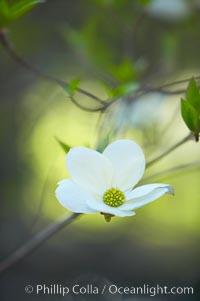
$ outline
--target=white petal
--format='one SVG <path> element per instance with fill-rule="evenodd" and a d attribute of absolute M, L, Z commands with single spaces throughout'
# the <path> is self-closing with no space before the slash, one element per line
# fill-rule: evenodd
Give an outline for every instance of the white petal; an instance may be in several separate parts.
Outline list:
<path fill-rule="evenodd" d="M 86 202 L 89 199 L 93 197 L 89 195 L 83 190 L 79 187 L 71 180 L 64 180 L 58 183 L 60 184 L 56 190 L 56 196 L 59 201 L 64 207 L 73 212 L 80 213 L 95 213 L 98 212 L 94 210 L 89 207 Z"/>
<path fill-rule="evenodd" d="M 87 203 L 90 208 L 94 208 L 93 209 L 103 213 L 108 213 L 116 216 L 123 217 L 127 216 L 131 216 L 135 215 L 135 212 L 127 210 L 123 210 L 119 209 L 121 206 L 117 208 L 115 207 L 111 207 L 107 205 L 102 201 L 92 200 L 88 200 Z"/>
<path fill-rule="evenodd" d="M 161 184 L 158 183 L 154 184 L 149 184 L 138 187 L 131 191 L 126 193 L 126 197 L 127 201 L 122 205 L 121 206 L 122 210 L 133 210 L 141 207 L 159 198 L 163 195 L 167 193 L 168 194 L 173 194 L 173 187 L 167 184 Z"/>
<path fill-rule="evenodd" d="M 67 156 L 66 162 L 68 170 L 74 182 L 75 182 L 80 186 L 86 190 L 99 194 L 103 193 L 110 188 L 111 182 L 113 176 L 113 172 L 111 164 L 107 158 L 98 152 L 84 147 L 76 147 L 71 149 Z"/>
<path fill-rule="evenodd" d="M 118 188 L 123 191 L 127 191 L 133 188 L 134 185 L 137 184 L 142 177 L 144 173 L 145 165 L 145 158 L 142 150 L 134 141 L 130 140 L 118 140 L 109 145 L 104 151 L 103 153 L 111 162 L 113 166 L 114 170 L 113 186 Z"/>

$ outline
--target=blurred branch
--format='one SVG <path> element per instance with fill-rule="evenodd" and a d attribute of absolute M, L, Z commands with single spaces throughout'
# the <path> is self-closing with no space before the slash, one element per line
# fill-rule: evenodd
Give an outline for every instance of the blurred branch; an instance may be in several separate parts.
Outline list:
<path fill-rule="evenodd" d="M 58 85 L 66 91 L 70 84 L 69 83 L 58 78 L 50 75 L 42 71 L 38 68 L 34 66 L 27 61 L 17 53 L 10 40 L 8 34 L 5 30 L 0 30 L 0 42 L 5 50 L 14 61 L 36 75 L 41 77 Z M 176 81 L 156 87 L 149 86 L 143 83 L 137 90 L 130 94 L 126 96 L 131 100 L 129 101 L 134 101 L 139 98 L 149 93 L 155 92 L 168 95 L 176 95 L 180 94 L 185 93 L 186 89 L 181 89 L 172 91 L 165 89 L 172 86 L 179 85 L 184 83 L 188 83 L 192 78 L 188 78 L 182 80 Z M 76 91 L 86 96 L 99 104 L 100 106 L 93 108 L 85 106 L 79 103 L 73 96 L 69 96 L 70 100 L 79 108 L 86 111 L 91 112 L 103 112 L 107 110 L 111 105 L 117 101 L 120 97 L 115 98 L 110 101 L 106 101 L 91 93 L 81 88 L 77 88 Z M 200 76 L 196 77 L 193 79 L 200 80 Z"/>
<path fill-rule="evenodd" d="M 107 106 L 108 103 L 104 102 L 106 103 L 100 107 L 96 108 L 92 108 L 86 107 L 77 102 L 77 101 L 72 95 L 70 98 L 72 103 L 82 110 L 84 111 L 91 112 L 102 112 L 106 110 Z"/>
<path fill-rule="evenodd" d="M 69 83 L 50 75 L 42 71 L 38 68 L 34 66 L 27 61 L 16 52 L 10 40 L 6 31 L 1 29 L 0 34 L 0 42 L 3 47 L 12 59 L 20 65 L 30 71 L 36 75 L 41 77 L 58 85 L 64 89 L 65 91 L 69 85 Z M 79 105 L 79 108 L 81 108 L 85 110 L 94 111 L 103 111 L 105 107 L 107 104 L 107 102 L 101 99 L 95 95 L 81 88 L 77 88 L 77 92 L 78 92 L 86 96 L 100 104 L 101 106 L 97 108 L 93 109 L 90 110 L 89 108 Z M 75 103 L 74 100 L 73 103 Z"/>
<path fill-rule="evenodd" d="M 186 89 L 180 89 L 172 91 L 170 90 L 166 90 L 166 88 L 170 88 L 170 87 L 186 83 L 188 84 L 190 82 L 191 78 L 192 77 L 184 79 L 176 81 L 169 83 L 156 87 L 149 87 L 148 84 L 145 88 L 145 86 L 140 90 L 143 90 L 147 92 L 158 92 L 162 94 L 171 95 L 176 95 L 181 94 L 186 92 Z M 195 76 L 197 77 L 193 77 L 196 80 L 200 80 L 200 76 Z"/>
<path fill-rule="evenodd" d="M 149 167 L 156 163 L 165 157 L 176 149 L 181 146 L 187 142 L 191 140 L 194 140 L 194 137 L 192 133 L 189 133 L 187 136 L 177 143 L 170 148 L 162 154 L 152 160 L 148 162 L 147 161 L 146 167 Z"/>
<path fill-rule="evenodd" d="M 145 91 L 145 94 L 157 92 L 158 93 L 166 95 L 177 95 L 182 94 L 186 92 L 186 89 L 181 89 L 172 91 L 168 90 L 166 90 L 160 86 L 161 87 L 151 87 L 147 86 L 142 89 L 143 90 Z"/>
<path fill-rule="evenodd" d="M 18 249 L 15 251 L 7 258 L 0 263 L 0 273 L 4 272 L 8 269 L 12 267 L 12 266 L 20 261 L 32 252 L 37 248 L 43 243 L 55 234 L 64 227 L 68 225 L 78 217 L 82 214 L 76 213 L 71 214 L 71 215 L 66 217 L 66 215 L 55 222 L 46 227 L 45 229 L 38 233 L 34 236 L 27 242 Z"/>
<path fill-rule="evenodd" d="M 176 85 L 187 83 L 189 83 L 191 79 L 191 77 L 189 78 L 185 78 L 187 79 L 180 80 L 165 84 L 159 87 L 161 88 L 161 89 L 170 87 Z M 200 80 L 200 76 L 196 76 L 198 77 L 192 77 L 196 80 Z"/>
<path fill-rule="evenodd" d="M 186 83 L 188 84 L 190 82 L 191 78 L 192 77 L 184 79 L 176 81 L 159 86 L 155 87 L 144 84 L 135 91 L 133 95 L 130 95 L 130 100 L 133 101 L 149 93 L 153 93 L 155 92 L 167 95 L 177 95 L 182 94 L 186 92 L 187 88 L 180 89 L 171 91 L 172 90 L 166 90 L 166 88 L 170 88 L 170 87 Z M 195 76 L 197 77 L 193 77 L 196 80 L 200 80 L 200 76 Z M 112 103 L 116 101 L 114 100 L 108 104 L 108 106 L 112 104 Z"/>
<path fill-rule="evenodd" d="M 188 172 L 195 171 L 199 171 L 200 169 L 200 162 L 195 162 L 197 163 L 181 165 L 174 168 L 169 169 L 151 176 L 147 177 L 142 180 L 142 184 L 151 182 L 152 181 L 158 180 L 160 181 L 166 179 L 166 177 L 170 177 L 171 178 L 175 176 L 180 173 L 182 174 L 182 171 L 190 171 Z"/>
<path fill-rule="evenodd" d="M 150 93 L 158 93 L 166 95 L 177 95 L 182 94 L 186 92 L 186 89 L 181 89 L 173 91 L 167 90 L 164 89 L 165 85 L 166 87 L 177 83 L 183 82 L 188 82 L 192 79 L 190 78 L 191 79 L 186 79 L 181 81 L 168 84 L 158 87 L 151 87 L 145 84 L 141 85 L 141 87 L 140 87 L 133 92 L 135 93 L 131 93 L 125 96 L 130 102 L 133 102 L 146 95 Z M 118 100 L 119 100 L 124 96 L 116 98 L 113 99 L 105 105 L 105 110 L 111 106 Z M 193 77 L 196 79 L 198 79 L 198 77 Z"/>

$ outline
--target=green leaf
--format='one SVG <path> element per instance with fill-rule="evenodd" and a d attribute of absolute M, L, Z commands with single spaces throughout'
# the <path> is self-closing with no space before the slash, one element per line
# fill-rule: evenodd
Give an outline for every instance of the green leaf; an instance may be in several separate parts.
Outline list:
<path fill-rule="evenodd" d="M 0 0 L 0 28 L 2 28 L 9 18 L 9 8 L 7 2 L 4 0 Z"/>
<path fill-rule="evenodd" d="M 181 99 L 181 112 L 183 119 L 185 122 L 187 126 L 195 135 L 199 135 L 200 129 L 200 121 L 199 116 L 197 112 L 194 108 L 189 102 L 184 100 L 185 99 Z"/>
<path fill-rule="evenodd" d="M 127 57 L 128 58 L 124 58 L 117 66 L 115 65 L 110 66 L 110 70 L 112 74 L 115 78 L 121 82 L 128 82 L 135 79 L 137 74 L 137 69 L 135 63 L 134 65 L 131 59 Z"/>
<path fill-rule="evenodd" d="M 13 18 L 15 19 L 21 16 L 32 9 L 32 8 L 41 3 L 44 3 L 44 0 L 23 0 L 19 1 L 15 4 L 11 6 L 10 10 L 12 13 Z"/>
<path fill-rule="evenodd" d="M 153 0 L 138 0 L 139 3 L 145 6 L 146 5 L 151 4 L 149 3 Z"/>
<path fill-rule="evenodd" d="M 24 0 L 16 1 L 15 3 L 11 4 L 9 4 L 9 2 L 5 0 L 0 0 L 0 28 L 2 28 L 6 26 L 13 21 L 17 19 L 23 15 L 37 5 L 44 2 L 44 0 Z"/>
<path fill-rule="evenodd" d="M 69 95 L 69 96 L 73 96 L 73 95 L 77 90 L 79 87 L 80 83 L 80 79 L 74 79 L 67 85 L 66 90 Z"/>
<path fill-rule="evenodd" d="M 68 153 L 70 151 L 71 147 L 63 142 L 59 139 L 56 137 L 55 137 L 57 141 L 61 147 L 64 151 L 66 153 Z"/>
<path fill-rule="evenodd" d="M 199 114 L 200 112 L 200 95 L 198 86 L 195 80 L 193 79 L 191 79 L 187 89 L 186 95 L 186 99 L 195 109 Z"/>
<path fill-rule="evenodd" d="M 7 15 L 9 9 L 8 6 L 7 2 L 4 0 L 0 0 L 0 12 L 3 16 L 4 14 Z"/>

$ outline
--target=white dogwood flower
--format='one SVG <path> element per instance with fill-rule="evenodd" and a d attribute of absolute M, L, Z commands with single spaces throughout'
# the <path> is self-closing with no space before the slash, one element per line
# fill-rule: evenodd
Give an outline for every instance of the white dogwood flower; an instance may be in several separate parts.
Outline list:
<path fill-rule="evenodd" d="M 69 210 L 76 213 L 85 213 L 89 214 L 96 213 L 102 213 L 106 216 L 118 216 L 122 217 L 135 215 L 134 210 L 143 206 L 157 199 L 166 193 L 173 194 L 173 189 L 171 185 L 157 183 L 144 185 L 134 188 L 143 176 L 145 168 L 145 158 L 142 150 L 133 140 L 118 140 L 107 146 L 103 153 L 84 147 L 75 147 L 70 150 L 66 158 L 67 168 L 72 179 L 66 179 L 59 182 L 56 191 L 56 197 L 63 206 Z"/>

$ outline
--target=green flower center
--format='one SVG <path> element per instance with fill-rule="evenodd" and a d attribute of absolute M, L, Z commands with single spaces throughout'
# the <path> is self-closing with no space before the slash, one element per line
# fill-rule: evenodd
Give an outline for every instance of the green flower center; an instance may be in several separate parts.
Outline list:
<path fill-rule="evenodd" d="M 125 200 L 125 196 L 123 192 L 116 188 L 111 188 L 104 193 L 103 198 L 104 203 L 109 206 L 114 207 L 118 207 L 123 204 Z"/>

